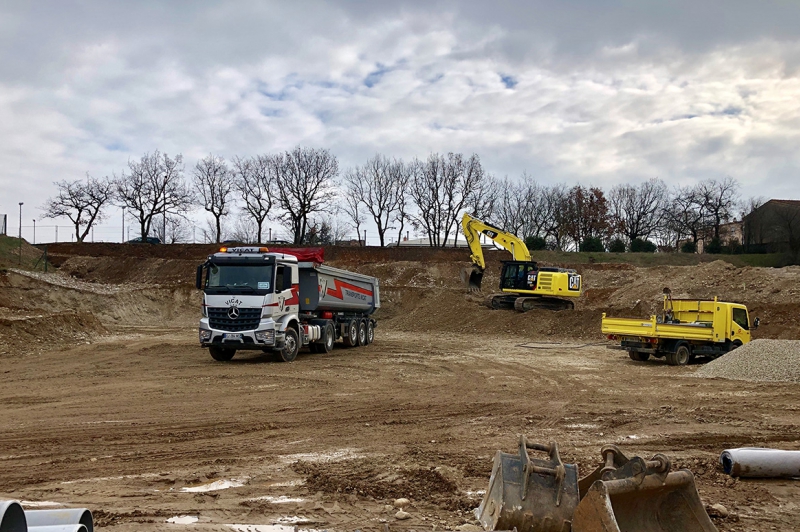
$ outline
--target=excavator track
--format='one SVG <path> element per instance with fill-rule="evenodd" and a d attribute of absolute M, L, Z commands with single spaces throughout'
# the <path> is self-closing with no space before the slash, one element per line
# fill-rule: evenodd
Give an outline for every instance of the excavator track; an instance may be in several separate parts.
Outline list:
<path fill-rule="evenodd" d="M 557 298 L 543 297 L 517 297 L 514 303 L 514 309 L 520 312 L 525 312 L 536 309 L 551 310 L 555 311 L 566 310 L 574 310 L 574 302 Z"/>

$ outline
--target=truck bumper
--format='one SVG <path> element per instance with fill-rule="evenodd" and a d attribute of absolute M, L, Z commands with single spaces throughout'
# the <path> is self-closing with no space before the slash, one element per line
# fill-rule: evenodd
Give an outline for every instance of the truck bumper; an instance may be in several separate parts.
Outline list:
<path fill-rule="evenodd" d="M 200 345 L 205 348 L 213 346 L 229 348 L 239 350 L 261 350 L 279 347 L 283 339 L 283 335 L 275 329 L 275 323 L 271 320 L 262 322 L 256 330 L 232 332 L 212 329 L 209 324 L 207 318 L 203 318 L 200 322 L 198 333 Z"/>

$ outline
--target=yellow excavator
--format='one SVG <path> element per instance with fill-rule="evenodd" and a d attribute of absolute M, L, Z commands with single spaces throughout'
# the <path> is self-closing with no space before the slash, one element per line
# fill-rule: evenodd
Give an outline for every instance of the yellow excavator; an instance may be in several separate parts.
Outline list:
<path fill-rule="evenodd" d="M 486 267 L 479 235 L 485 235 L 512 254 L 513 260 L 503 262 L 500 279 L 500 293 L 490 294 L 485 300 L 485 304 L 493 309 L 512 308 L 522 312 L 534 309 L 565 310 L 574 309 L 574 298 L 580 297 L 582 290 L 582 280 L 576 270 L 551 267 L 541 267 L 532 260 L 526 245 L 520 238 L 465 213 L 462 218 L 462 227 L 471 251 L 472 267 L 462 272 L 462 280 L 467 282 L 471 292 L 480 292 L 484 272 Z"/>

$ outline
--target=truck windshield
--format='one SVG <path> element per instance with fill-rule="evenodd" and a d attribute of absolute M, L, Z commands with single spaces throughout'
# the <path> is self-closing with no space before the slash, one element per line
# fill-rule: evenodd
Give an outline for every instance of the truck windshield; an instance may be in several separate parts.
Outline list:
<path fill-rule="evenodd" d="M 274 288 L 273 271 L 273 265 L 256 264 L 248 265 L 224 264 L 226 265 L 209 264 L 207 272 L 205 288 L 212 292 L 255 293 L 263 294 L 272 292 Z"/>
<path fill-rule="evenodd" d="M 749 330 L 749 326 L 747 312 L 745 309 L 737 308 L 732 309 L 732 317 L 734 322 L 745 330 Z"/>

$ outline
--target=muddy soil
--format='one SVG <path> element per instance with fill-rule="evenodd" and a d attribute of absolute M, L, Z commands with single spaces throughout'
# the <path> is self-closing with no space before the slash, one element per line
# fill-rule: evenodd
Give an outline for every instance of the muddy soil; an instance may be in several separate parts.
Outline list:
<path fill-rule="evenodd" d="M 647 315 L 658 302 L 660 290 L 668 284 L 691 297 L 734 296 L 767 314 L 759 337 L 798 337 L 795 270 L 731 269 L 726 264 L 649 268 L 586 264 L 582 269 L 587 290 L 574 313 L 492 311 L 464 293 L 457 281 L 461 263 L 435 255 L 418 260 L 364 259 L 343 253 L 330 264 L 380 276 L 383 303 L 374 345 L 352 349 L 339 346 L 329 355 L 302 353 L 293 364 L 278 363 L 267 355 L 240 353 L 229 363 L 217 363 L 197 345 L 195 329 L 199 299 L 190 286 L 195 258 L 138 258 L 125 264 L 118 257 L 61 256 L 61 272 L 52 278 L 10 271 L 0 275 L 0 496 L 38 504 L 79 504 L 91 508 L 102 527 L 120 531 L 171 530 L 204 531 L 245 530 L 244 525 L 282 525 L 321 530 L 446 530 L 475 521 L 472 512 L 486 489 L 495 451 L 513 452 L 520 433 L 536 442 L 558 441 L 564 461 L 578 464 L 583 475 L 598 465 L 600 446 L 613 442 L 632 455 L 666 454 L 694 472 L 703 503 L 724 505 L 732 515 L 714 520 L 720 531 L 800 530 L 800 483 L 780 480 L 732 480 L 716 465 L 721 450 L 744 445 L 800 450 L 799 386 L 694 378 L 698 366 L 672 367 L 659 362 L 637 363 L 609 348 L 598 332 L 601 312 Z M 409 520 L 397 520 L 390 503 L 397 497 L 410 498 Z M 180 516 L 187 526 L 167 522 Z M 487 274 L 487 287 L 497 281 Z"/>
<path fill-rule="evenodd" d="M 471 512 L 486 487 L 495 450 L 513 451 L 518 433 L 538 442 L 559 441 L 565 462 L 576 462 L 584 473 L 596 465 L 601 444 L 616 443 L 627 452 L 648 457 L 661 451 L 694 472 L 703 502 L 723 504 L 733 515 L 716 521 L 720 530 L 788 530 L 800 527 L 797 503 L 800 487 L 792 481 L 731 480 L 716 465 L 720 450 L 741 445 L 800 449 L 799 387 L 692 378 L 696 366 L 677 368 L 657 363 L 638 364 L 603 345 L 531 342 L 529 337 L 454 335 L 427 337 L 400 331 L 381 331 L 373 345 L 355 349 L 338 348 L 329 355 L 304 354 L 293 364 L 276 363 L 264 355 L 239 355 L 230 363 L 217 363 L 194 344 L 193 330 L 151 330 L 105 337 L 94 344 L 3 359 L 1 436 L 2 496 L 28 501 L 80 504 L 93 509 L 102 527 L 118 530 L 176 529 L 165 521 L 184 514 L 200 519 L 191 530 L 223 530 L 225 524 L 305 523 L 309 528 L 336 530 L 381 530 L 384 522 L 393 530 L 450 529 L 473 520 Z M 397 521 L 388 506 L 396 496 L 411 498 L 410 520 Z"/>

